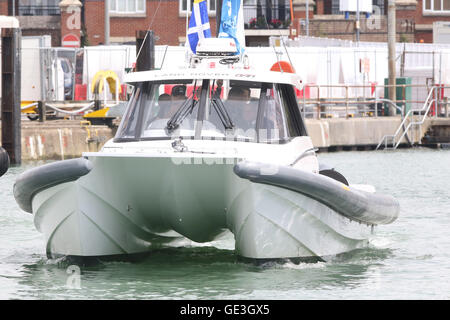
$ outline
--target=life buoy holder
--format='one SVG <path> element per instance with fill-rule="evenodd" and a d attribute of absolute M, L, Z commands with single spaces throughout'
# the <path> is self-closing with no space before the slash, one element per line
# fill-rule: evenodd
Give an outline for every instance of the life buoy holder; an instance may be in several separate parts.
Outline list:
<path fill-rule="evenodd" d="M 109 86 L 110 92 L 112 94 L 116 94 L 117 89 L 119 94 L 122 93 L 122 89 L 118 75 L 113 71 L 111 70 L 102 70 L 100 71 L 99 71 L 94 75 L 93 80 L 91 84 L 91 92 L 95 94 L 100 94 L 104 89 L 104 81 L 102 80 L 106 80 Z"/>
<path fill-rule="evenodd" d="M 280 61 L 275 63 L 274 63 L 271 68 L 270 71 L 284 72 L 289 73 L 295 73 L 295 71 L 293 67 L 289 62 L 284 61 Z"/>

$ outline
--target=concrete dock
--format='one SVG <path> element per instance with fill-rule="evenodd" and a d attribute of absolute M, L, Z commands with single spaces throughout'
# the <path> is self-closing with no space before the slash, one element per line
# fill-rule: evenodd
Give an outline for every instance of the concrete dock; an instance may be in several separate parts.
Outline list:
<path fill-rule="evenodd" d="M 86 121 L 74 120 L 57 120 L 42 122 L 23 120 L 22 125 L 22 160 L 58 160 L 79 157 L 84 152 L 94 152 L 100 150 L 104 143 L 114 137 L 117 127 L 111 127 L 100 125 L 89 125 Z M 370 150 L 376 147 L 384 135 L 394 133 L 401 123 L 401 117 L 380 117 L 376 118 L 333 118 L 316 120 L 312 119 L 305 119 L 308 132 L 312 139 L 314 146 L 321 151 L 360 150 Z M 414 130 L 410 136 L 413 143 L 420 145 L 435 146 L 441 143 L 450 143 L 450 118 L 428 118 L 419 130 Z M 438 139 L 430 139 L 429 133 L 434 131 L 439 133 Z M 405 146 L 407 141 L 403 139 Z"/>
<path fill-rule="evenodd" d="M 87 124 L 86 121 L 74 120 L 59 120 L 47 121 L 43 123 L 35 121 L 29 121 L 22 121 L 21 139 L 22 161 L 33 160 L 59 160 L 80 157 L 83 152 L 94 152 L 100 150 L 104 143 L 114 136 L 117 128 L 111 128 L 107 126 L 96 126 Z"/>
<path fill-rule="evenodd" d="M 312 139 L 314 146 L 320 150 L 325 151 L 354 150 L 374 150 L 384 135 L 390 135 L 394 134 L 402 123 L 402 118 L 398 116 L 396 117 L 383 117 L 371 118 L 367 117 L 346 119 L 342 118 L 321 119 L 319 120 L 306 119 L 306 124 L 308 132 Z M 434 144 L 424 140 L 431 128 L 440 127 L 439 133 L 445 135 L 441 137 L 440 143 L 446 143 L 450 142 L 450 130 L 445 130 L 442 128 L 450 128 L 450 118 L 426 118 L 424 122 L 420 127 L 413 126 L 408 136 L 412 143 L 418 145 L 434 146 Z M 409 144 L 405 137 L 401 141 L 402 146 Z"/>

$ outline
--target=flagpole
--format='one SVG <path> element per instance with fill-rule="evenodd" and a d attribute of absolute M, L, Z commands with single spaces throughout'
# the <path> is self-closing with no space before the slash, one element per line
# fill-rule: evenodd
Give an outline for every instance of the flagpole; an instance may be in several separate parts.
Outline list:
<path fill-rule="evenodd" d="M 186 4 L 186 43 L 188 40 L 188 29 L 189 27 L 188 22 L 189 8 L 190 2 L 189 0 L 185 0 L 187 1 Z"/>
<path fill-rule="evenodd" d="M 306 36 L 309 37 L 309 0 L 306 0 Z"/>
<path fill-rule="evenodd" d="M 110 14 L 109 9 L 110 11 L 110 5 L 109 0 L 105 0 L 104 15 L 104 43 L 105 45 L 109 45 L 110 39 Z"/>
<path fill-rule="evenodd" d="M 216 37 L 218 37 L 220 29 L 221 18 L 222 0 L 217 0 L 216 5 Z"/>

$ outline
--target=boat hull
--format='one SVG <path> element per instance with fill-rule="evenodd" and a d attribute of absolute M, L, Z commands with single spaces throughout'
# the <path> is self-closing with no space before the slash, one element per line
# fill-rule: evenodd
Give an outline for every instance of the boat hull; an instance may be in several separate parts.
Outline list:
<path fill-rule="evenodd" d="M 327 257 L 366 246 L 374 226 L 349 219 L 326 205 L 312 198 L 294 191 L 270 185 L 251 182 L 236 175 L 232 170 L 239 159 L 205 159 L 154 157 L 89 156 L 93 170 L 74 181 L 65 182 L 38 192 L 32 199 L 32 209 L 36 228 L 46 236 L 48 257 L 64 255 L 75 256 L 104 256 L 142 253 L 165 245 L 176 246 L 185 244 L 187 240 L 198 242 L 210 242 L 228 230 L 234 234 L 236 253 L 245 258 L 262 259 Z"/>

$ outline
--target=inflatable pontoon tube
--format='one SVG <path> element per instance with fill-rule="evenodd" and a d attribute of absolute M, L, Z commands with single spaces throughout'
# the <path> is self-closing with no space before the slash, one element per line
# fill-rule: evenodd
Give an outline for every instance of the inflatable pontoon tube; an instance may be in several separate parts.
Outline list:
<path fill-rule="evenodd" d="M 355 189 L 326 176 L 305 171 L 285 166 L 279 166 L 253 162 L 244 161 L 234 165 L 234 170 L 235 174 L 242 178 L 247 179 L 255 183 L 265 184 L 291 190 L 307 196 L 329 207 L 338 213 L 350 219 L 371 225 L 386 224 L 392 223 L 398 217 L 399 211 L 399 203 L 394 197 Z"/>
<path fill-rule="evenodd" d="M 67 182 L 74 181 L 90 172 L 92 168 L 92 164 L 88 159 L 82 158 L 78 158 L 76 159 L 64 160 L 48 164 L 28 170 L 18 176 L 14 185 L 13 191 L 16 202 L 18 203 L 21 209 L 32 214 L 32 200 L 35 194 L 41 191 L 56 185 Z"/>

